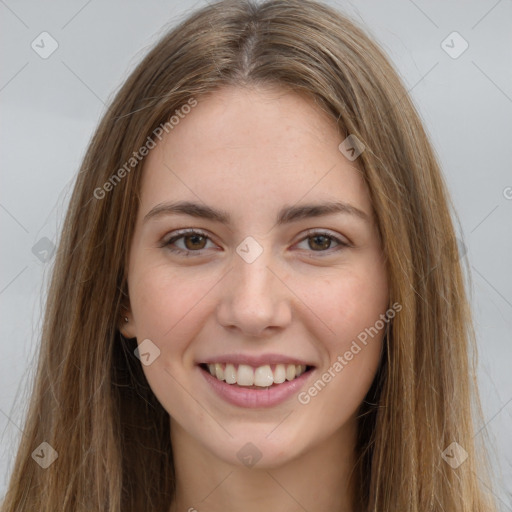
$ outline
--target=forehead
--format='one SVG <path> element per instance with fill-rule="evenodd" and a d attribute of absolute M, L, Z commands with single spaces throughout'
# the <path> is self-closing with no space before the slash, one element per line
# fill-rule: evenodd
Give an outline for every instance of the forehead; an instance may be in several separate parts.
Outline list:
<path fill-rule="evenodd" d="M 248 210 L 256 206 L 274 211 L 278 204 L 294 204 L 302 199 L 343 200 L 357 203 L 360 208 L 370 210 L 369 200 L 364 182 L 355 162 L 350 162 L 338 150 L 339 143 L 343 140 L 334 121 L 307 97 L 275 88 L 246 89 L 227 87 L 197 100 L 197 105 L 186 114 L 148 155 L 145 163 L 141 194 L 143 215 L 156 203 L 176 199 L 199 200 L 225 208 L 235 203 L 242 209 Z"/>

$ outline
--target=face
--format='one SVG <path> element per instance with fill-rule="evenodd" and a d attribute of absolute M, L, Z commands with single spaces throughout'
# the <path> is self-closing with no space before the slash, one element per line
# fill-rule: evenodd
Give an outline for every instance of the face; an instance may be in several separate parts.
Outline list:
<path fill-rule="evenodd" d="M 380 361 L 384 329 L 380 320 L 389 306 L 386 267 L 367 189 L 356 162 L 348 160 L 337 147 L 343 140 L 333 121 L 306 98 L 281 90 L 228 88 L 197 100 L 197 104 L 150 152 L 145 163 L 141 192 L 141 201 L 130 251 L 128 274 L 130 309 L 123 334 L 137 338 L 145 375 L 156 397 L 170 415 L 173 443 L 179 438 L 193 445 L 203 458 L 241 465 L 246 454 L 261 455 L 260 467 L 274 467 L 314 449 L 320 443 L 349 437 L 354 432 L 356 412 L 373 380 Z M 342 205 L 329 211 L 321 207 L 337 203 Z"/>

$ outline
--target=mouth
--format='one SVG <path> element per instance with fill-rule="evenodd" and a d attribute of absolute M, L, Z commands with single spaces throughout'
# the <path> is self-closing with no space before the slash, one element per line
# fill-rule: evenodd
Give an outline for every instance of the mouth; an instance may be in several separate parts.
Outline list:
<path fill-rule="evenodd" d="M 217 380 L 236 387 L 262 390 L 277 387 L 286 382 L 290 382 L 313 370 L 314 366 L 291 364 L 266 364 L 255 367 L 245 364 L 219 363 L 200 363 L 199 367 Z"/>

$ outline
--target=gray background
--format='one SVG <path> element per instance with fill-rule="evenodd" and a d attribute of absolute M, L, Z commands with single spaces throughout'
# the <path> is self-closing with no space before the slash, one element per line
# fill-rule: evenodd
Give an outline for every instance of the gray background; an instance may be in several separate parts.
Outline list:
<path fill-rule="evenodd" d="M 0 325 L 0 494 L 4 494 L 27 402 L 27 384 L 34 371 L 34 356 L 41 324 L 41 306 L 52 263 L 50 244 L 56 241 L 78 168 L 89 140 L 111 96 L 158 37 L 191 10 L 205 2 L 65 1 L 48 2 L 0 0 L 0 29 L 2 64 L 0 75 L 0 100 L 2 111 L 0 138 L 2 158 L 0 200 L 1 249 L 0 304 L 3 320 Z M 479 345 L 479 376 L 486 426 L 495 445 L 498 494 L 502 511 L 512 511 L 512 342 L 512 273 L 508 270 L 512 261 L 512 4 L 511 0 L 454 1 L 398 0 L 390 1 L 329 2 L 362 23 L 383 46 L 403 78 L 421 114 L 441 162 L 460 220 L 460 236 L 464 241 L 472 277 L 473 305 Z M 32 41 L 42 46 L 39 35 L 46 30 L 58 44 L 57 50 L 45 60 L 31 48 Z M 455 59 L 465 43 L 449 35 L 456 30 L 470 46 Z M 45 49 L 50 48 L 50 40 L 46 38 Z"/>

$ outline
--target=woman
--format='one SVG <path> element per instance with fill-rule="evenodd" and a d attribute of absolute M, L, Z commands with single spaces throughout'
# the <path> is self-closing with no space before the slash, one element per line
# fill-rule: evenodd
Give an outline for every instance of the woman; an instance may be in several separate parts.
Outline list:
<path fill-rule="evenodd" d="M 179 510 L 446 511 L 480 512 L 494 510 L 488 490 L 485 453 L 475 447 L 472 413 L 481 414 L 470 357 L 474 339 L 446 189 L 427 136 L 403 85 L 377 45 L 352 23 L 323 4 L 308 1 L 276 0 L 257 5 L 242 1 L 222 1 L 197 11 L 160 41 L 127 80 L 104 117 L 92 141 L 75 186 L 58 251 L 45 317 L 38 372 L 27 422 L 2 510 L 175 511 Z"/>

